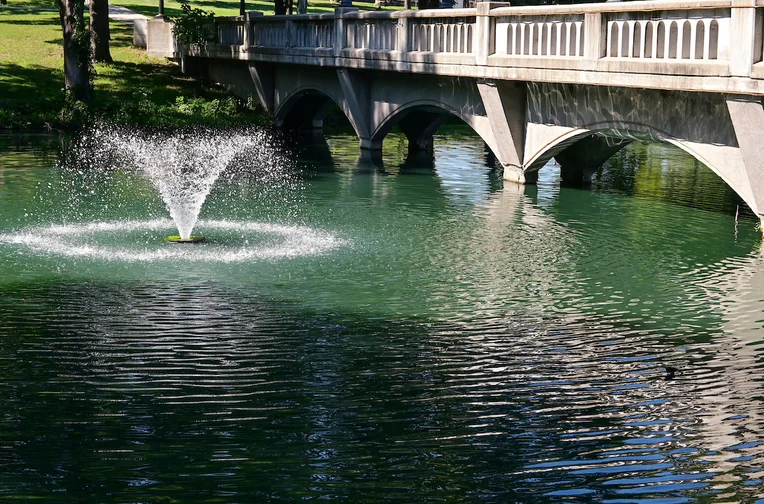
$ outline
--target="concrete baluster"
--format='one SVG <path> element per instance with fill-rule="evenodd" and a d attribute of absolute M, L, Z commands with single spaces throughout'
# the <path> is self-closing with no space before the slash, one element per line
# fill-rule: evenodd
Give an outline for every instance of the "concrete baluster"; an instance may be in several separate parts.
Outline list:
<path fill-rule="evenodd" d="M 347 46 L 353 48 L 353 43 L 346 39 L 347 36 L 345 23 L 343 17 L 345 12 L 353 12 L 358 11 L 358 8 L 348 7 L 341 7 L 335 9 L 334 27 L 335 31 L 334 38 L 334 56 L 337 57 L 341 56 L 343 48 Z"/>
<path fill-rule="evenodd" d="M 732 0 L 733 7 L 731 13 L 731 26 L 729 32 L 729 41 L 727 45 L 732 50 L 728 52 L 729 58 L 731 75 L 747 77 L 751 74 L 752 65 L 761 60 L 762 52 L 762 18 L 756 8 L 756 0 Z M 720 39 L 720 49 L 723 44 Z"/>
<path fill-rule="evenodd" d="M 243 43 L 244 47 L 249 47 L 253 45 L 254 37 L 254 26 L 251 19 L 253 17 L 262 17 L 264 13 L 257 11 L 253 11 L 245 14 L 244 36 Z"/>
<path fill-rule="evenodd" d="M 408 52 L 411 50 L 409 44 L 409 17 L 400 17 L 398 19 L 396 43 L 396 50 L 398 51 L 400 60 L 406 60 Z"/>
<path fill-rule="evenodd" d="M 476 4 L 476 14 L 475 29 L 473 33 L 473 49 L 475 53 L 476 60 L 476 64 L 481 65 L 487 65 L 489 56 L 495 52 L 495 19 L 490 18 L 490 11 L 497 8 L 510 6 L 509 2 L 480 2 Z"/>
<path fill-rule="evenodd" d="M 596 68 L 596 64 L 598 60 L 605 56 L 607 44 L 607 23 L 603 21 L 603 15 L 600 13 L 586 13 L 584 19 L 583 35 L 584 39 L 584 56 L 587 61 L 587 67 L 591 69 Z M 617 43 L 617 41 L 613 41 L 610 43 Z"/>
<path fill-rule="evenodd" d="M 296 40 L 295 25 L 292 20 L 286 20 L 286 35 L 285 48 L 289 49 L 290 48 L 296 46 Z"/>

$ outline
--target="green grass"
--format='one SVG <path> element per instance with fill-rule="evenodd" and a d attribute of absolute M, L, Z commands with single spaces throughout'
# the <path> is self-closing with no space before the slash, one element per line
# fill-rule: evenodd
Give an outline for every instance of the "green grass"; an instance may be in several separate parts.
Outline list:
<path fill-rule="evenodd" d="M 230 16 L 239 14 L 239 3 L 234 0 L 223 1 L 219 0 L 201 0 L 190 3 L 192 7 L 210 11 L 220 16 Z M 150 17 L 156 16 L 158 9 L 158 0 L 122 0 L 113 3 Z M 321 0 L 308 0 L 308 13 L 321 13 L 332 12 L 339 5 L 339 1 Z M 56 7 L 56 0 L 8 0 L 8 6 L 14 6 L 32 8 L 47 8 Z M 260 11 L 269 16 L 274 13 L 274 1 L 246 0 L 246 11 Z M 169 16 L 176 16 L 181 13 L 179 0 L 165 0 L 165 14 Z M 367 1 L 354 0 L 354 6 L 362 10 L 376 10 L 373 0 Z M 394 10 L 401 8 L 384 6 L 382 10 Z M 294 0 L 295 13 L 298 0 Z"/>
<path fill-rule="evenodd" d="M 148 58 L 144 51 L 132 47 L 132 27 L 122 23 L 111 22 L 111 53 L 115 63 L 108 65 L 97 64 L 93 100 L 87 107 L 65 99 L 64 86 L 62 37 L 57 10 L 49 11 L 57 5 L 55 0 L 8 0 L 8 8 L 0 7 L 0 130 L 25 130 L 74 129 L 96 117 L 104 118 L 114 123 L 165 126 L 236 124 L 266 121 L 264 117 L 255 117 L 251 103 L 243 103 L 218 90 L 203 89 L 197 81 L 183 76 L 177 66 L 160 59 Z M 234 1 L 202 0 L 191 5 L 223 15 L 238 15 L 239 3 Z M 156 15 L 158 0 L 125 0 L 116 4 L 149 16 Z M 338 3 L 327 0 L 309 0 L 309 13 L 331 12 Z M 247 9 L 273 14 L 273 2 L 247 0 Z M 165 11 L 167 15 L 179 15 L 181 5 L 174 0 L 166 0 Z M 365 10 L 375 9 L 372 2 L 356 2 L 356 6 Z"/>
<path fill-rule="evenodd" d="M 239 3 L 235 1 L 205 0 L 191 2 L 192 7 L 214 12 L 217 16 L 233 16 L 239 14 Z M 158 0 L 123 0 L 118 4 L 147 16 L 153 16 L 157 14 Z M 339 6 L 339 1 L 333 2 L 326 0 L 308 0 L 308 13 L 323 13 L 332 12 Z M 274 12 L 274 2 L 246 0 L 246 11 L 260 11 L 271 16 Z M 180 14 L 180 2 L 173 0 L 165 0 L 165 15 L 176 16 Z M 354 1 L 354 5 L 361 10 L 375 10 L 374 2 L 362 2 Z M 383 7 L 384 10 L 394 10 L 394 7 Z M 297 0 L 294 0 L 294 8 L 296 13 Z"/>
<path fill-rule="evenodd" d="M 0 129 L 37 131 L 49 129 L 74 129 L 95 118 L 103 118 L 114 123 L 163 126 L 181 126 L 193 124 L 239 124 L 266 121 L 263 117 L 253 114 L 251 108 L 221 91 L 203 89 L 198 82 L 183 75 L 177 66 L 164 60 L 147 57 L 144 51 L 132 46 L 132 27 L 121 23 L 111 23 L 111 52 L 115 63 L 107 65 L 97 64 L 93 100 L 88 107 L 65 100 L 64 88 L 62 35 L 57 12 L 0 9 Z M 40 0 L 26 1 L 27 6 L 40 5 Z"/>

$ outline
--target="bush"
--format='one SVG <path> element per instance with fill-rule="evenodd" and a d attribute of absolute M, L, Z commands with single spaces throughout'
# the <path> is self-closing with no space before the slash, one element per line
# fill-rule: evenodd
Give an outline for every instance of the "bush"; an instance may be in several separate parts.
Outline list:
<path fill-rule="evenodd" d="M 181 1 L 182 15 L 171 19 L 174 24 L 173 28 L 173 32 L 177 40 L 181 44 L 194 44 L 205 45 L 210 42 L 214 42 L 215 38 L 213 31 L 214 21 L 214 13 L 197 8 L 192 9 L 188 3 Z"/>

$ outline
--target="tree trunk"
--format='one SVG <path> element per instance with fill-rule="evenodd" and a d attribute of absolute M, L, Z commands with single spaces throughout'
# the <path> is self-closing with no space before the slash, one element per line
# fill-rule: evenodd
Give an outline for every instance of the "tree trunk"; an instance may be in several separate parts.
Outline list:
<path fill-rule="evenodd" d="M 275 0 L 275 7 L 274 11 L 275 15 L 285 15 L 287 11 L 286 2 L 286 0 Z"/>
<path fill-rule="evenodd" d="M 84 24 L 84 2 L 80 0 L 58 0 L 60 18 L 63 34 L 65 89 L 78 100 L 89 101 L 91 92 L 90 85 L 90 44 L 89 31 Z"/>
<path fill-rule="evenodd" d="M 110 53 L 110 43 L 109 18 L 108 14 L 109 4 L 108 0 L 90 0 L 90 17 L 91 47 L 94 60 L 105 63 L 113 63 Z"/>

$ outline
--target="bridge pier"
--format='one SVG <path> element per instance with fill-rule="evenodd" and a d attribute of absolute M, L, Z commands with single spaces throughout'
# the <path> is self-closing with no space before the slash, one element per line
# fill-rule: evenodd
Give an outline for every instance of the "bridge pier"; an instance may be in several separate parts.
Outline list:
<path fill-rule="evenodd" d="M 476 130 L 481 136 L 499 161 L 503 168 L 504 180 L 521 184 L 533 184 L 537 182 L 538 175 L 536 171 L 527 171 L 523 164 L 525 144 L 527 88 L 524 83 L 487 80 L 477 81 L 477 86 L 488 121 L 488 128 L 484 131 Z"/>
<path fill-rule="evenodd" d="M 561 184 L 575 186 L 587 185 L 591 183 L 592 176 L 600 166 L 616 153 L 629 144 L 630 140 L 622 140 L 612 139 L 605 136 L 593 134 L 584 138 L 569 146 L 554 156 L 555 160 L 560 164 Z"/>
<path fill-rule="evenodd" d="M 536 184 L 538 179 L 538 170 L 529 171 L 525 170 L 521 167 L 509 165 L 503 165 L 503 179 L 506 181 L 512 182 L 523 185 L 528 184 Z"/>
<path fill-rule="evenodd" d="M 437 130 L 447 119 L 447 115 L 441 112 L 420 111 L 407 114 L 399 123 L 400 128 L 406 137 L 408 142 L 408 152 L 407 157 L 411 162 L 420 163 L 432 160 L 434 156 L 434 135 Z"/>
<path fill-rule="evenodd" d="M 382 152 L 382 140 L 374 139 L 366 137 L 359 137 L 359 146 L 361 151 L 377 151 Z"/>
<path fill-rule="evenodd" d="M 762 141 L 762 133 L 764 129 L 764 109 L 760 98 L 756 97 L 729 97 L 726 102 L 732 124 L 737 140 L 738 146 L 752 194 L 753 202 L 747 202 L 758 216 L 764 229 L 764 145 Z"/>
<path fill-rule="evenodd" d="M 379 169 L 383 167 L 382 149 L 377 149 L 373 150 L 367 149 L 361 149 L 356 163 L 356 169 L 361 171 L 371 169 Z"/>

